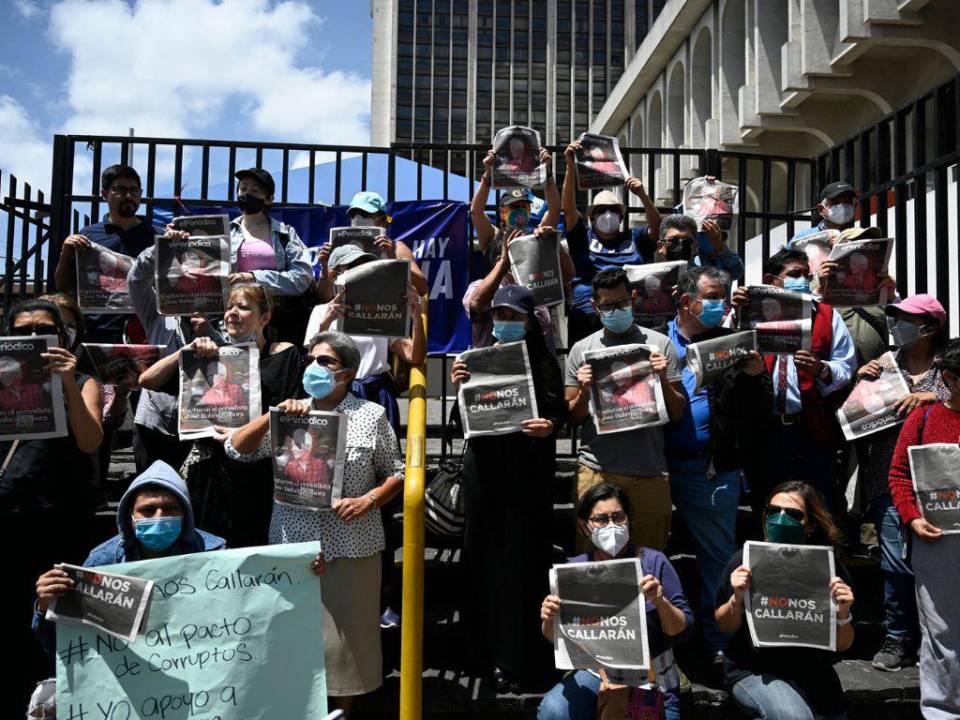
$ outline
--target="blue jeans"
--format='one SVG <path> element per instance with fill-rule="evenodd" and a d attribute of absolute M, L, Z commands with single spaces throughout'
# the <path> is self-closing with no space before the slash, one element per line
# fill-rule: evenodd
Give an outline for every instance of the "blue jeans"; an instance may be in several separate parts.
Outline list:
<path fill-rule="evenodd" d="M 791 683 L 771 675 L 749 675 L 732 686 L 732 694 L 737 706 L 751 717 L 767 720 L 847 720 L 845 711 L 832 715 L 815 715 L 804 697 L 796 687 Z"/>
<path fill-rule="evenodd" d="M 919 626 L 914 577 L 911 567 L 904 559 L 904 540 L 901 520 L 889 492 L 871 500 L 869 514 L 876 528 L 881 552 L 881 569 L 884 580 L 884 600 L 886 632 L 895 638 L 917 641 L 919 637 Z"/>
<path fill-rule="evenodd" d="M 539 707 L 537 716 L 538 720 L 592 720 L 596 717 L 598 697 L 601 682 L 599 677 L 585 670 L 581 669 L 568 673 L 563 680 L 545 694 Z M 664 720 L 680 720 L 679 695 L 677 691 L 672 691 L 664 696 Z"/>
<path fill-rule="evenodd" d="M 701 460 L 668 460 L 671 483 L 671 497 L 683 522 L 692 535 L 701 583 L 699 603 L 696 609 L 696 621 L 702 624 L 706 646 L 714 653 L 723 650 L 726 644 L 726 636 L 718 630 L 714 617 L 716 592 L 722 583 L 722 574 L 729 560 L 736 550 L 736 521 L 741 483 L 740 471 L 719 472 L 713 480 L 707 479 L 707 464 Z"/>

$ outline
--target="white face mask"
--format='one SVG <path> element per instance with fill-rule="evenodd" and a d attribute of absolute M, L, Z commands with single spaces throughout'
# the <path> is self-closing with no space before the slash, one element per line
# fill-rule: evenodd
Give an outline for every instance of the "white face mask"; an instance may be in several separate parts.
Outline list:
<path fill-rule="evenodd" d="M 629 541 L 629 524 L 618 525 L 610 522 L 608 525 L 600 528 L 594 528 L 591 533 L 591 540 L 596 547 L 612 557 L 616 557 Z"/>
<path fill-rule="evenodd" d="M 833 224 L 838 225 L 845 225 L 849 223 L 853 220 L 855 209 L 852 204 L 842 203 L 826 208 L 826 219 Z"/>
<path fill-rule="evenodd" d="M 374 218 L 363 216 L 358 213 L 351 218 L 351 227 L 376 227 L 377 224 Z"/>
<path fill-rule="evenodd" d="M 611 234 L 617 231 L 620 225 L 620 218 L 618 214 L 611 210 L 606 210 L 597 216 L 594 222 L 596 230 L 605 234 Z"/>

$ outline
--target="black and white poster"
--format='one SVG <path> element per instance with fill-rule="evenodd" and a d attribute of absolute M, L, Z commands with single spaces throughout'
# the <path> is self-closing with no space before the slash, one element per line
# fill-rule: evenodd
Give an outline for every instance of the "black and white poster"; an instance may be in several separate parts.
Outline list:
<path fill-rule="evenodd" d="M 104 572 L 96 568 L 87 568 L 61 563 L 57 568 L 64 571 L 75 582 L 75 588 L 52 601 L 47 611 L 45 619 L 57 622 L 69 622 L 90 625 L 127 642 L 133 642 L 140 631 L 148 611 L 154 581 L 117 574 Z"/>
<path fill-rule="evenodd" d="M 224 236 L 195 236 L 180 240 L 157 236 L 155 241 L 156 277 L 158 312 L 164 315 L 191 315 L 195 313 L 211 314 L 222 313 L 224 309 L 224 297 L 227 289 L 230 270 L 230 240 Z"/>
<path fill-rule="evenodd" d="M 686 362 L 697 381 L 696 392 L 718 380 L 730 369 L 749 357 L 752 352 L 757 351 L 757 340 L 756 331 L 751 330 L 728 334 L 688 345 L 686 355 Z"/>
<path fill-rule="evenodd" d="M 575 167 L 578 190 L 592 190 L 619 187 L 623 186 L 629 174 L 624 163 L 617 138 L 590 133 L 582 133 L 577 140 L 581 147 L 576 153 L 576 162 Z"/>
<path fill-rule="evenodd" d="M 127 282 L 127 276 L 133 264 L 133 258 L 94 243 L 89 247 L 83 247 L 76 250 L 77 297 L 78 305 L 83 313 L 115 314 L 133 313 Z"/>
<path fill-rule="evenodd" d="M 960 534 L 960 444 L 938 443 L 911 447 L 908 449 L 913 485 L 923 518 L 946 534 Z"/>
<path fill-rule="evenodd" d="M 332 502 L 342 497 L 343 474 L 346 459 L 346 438 L 348 419 L 345 414 L 339 413 L 312 411 L 307 416 L 301 417 L 284 413 L 277 408 L 270 407 L 270 433 L 274 472 L 274 497 L 277 502 L 320 510 L 331 507 Z"/>
<path fill-rule="evenodd" d="M 15 336 L 0 338 L 0 440 L 53 438 L 67 436 L 66 412 L 60 375 L 44 370 L 48 362 L 40 356 L 50 347 L 59 347 L 57 336 Z"/>
<path fill-rule="evenodd" d="M 466 363 L 470 376 L 469 380 L 461 384 L 458 393 L 458 400 L 465 438 L 519 432 L 523 421 L 538 417 L 537 403 L 526 345 L 525 341 L 520 341 L 465 351 L 458 358 Z"/>
<path fill-rule="evenodd" d="M 540 235 L 531 234 L 515 238 L 508 244 L 508 252 L 513 275 L 517 283 L 529 289 L 534 297 L 534 301 L 537 306 L 545 306 L 562 305 L 564 301 L 564 287 L 560 268 L 559 239 L 557 233 L 545 233 Z"/>
<path fill-rule="evenodd" d="M 675 301 L 675 290 L 679 281 L 680 274 L 686 271 L 688 265 L 687 261 L 669 261 L 665 262 L 623 266 L 632 290 L 636 292 L 636 298 L 634 302 L 634 314 L 637 324 L 652 329 L 665 327 L 677 314 L 677 305 Z"/>
<path fill-rule="evenodd" d="M 821 294 L 824 302 L 839 307 L 859 307 L 888 304 L 892 296 L 893 289 L 882 282 L 888 274 L 887 270 L 894 243 L 893 238 L 852 240 L 835 244 L 830 253 L 829 260 L 839 265 L 821 286 Z"/>
<path fill-rule="evenodd" d="M 906 418 L 898 415 L 894 407 L 911 392 L 897 365 L 892 352 L 887 352 L 876 360 L 882 367 L 881 376 L 875 380 L 862 379 L 858 381 L 836 414 L 846 439 L 851 441 L 902 423 Z"/>
<path fill-rule="evenodd" d="M 225 214 L 216 214 L 214 215 L 191 215 L 176 217 L 172 222 L 174 229 L 186 232 L 193 237 L 230 236 L 230 223 L 229 216 Z"/>
<path fill-rule="evenodd" d="M 494 188 L 521 189 L 537 188 L 543 185 L 546 180 L 546 166 L 540 163 L 540 133 L 528 127 L 512 126 L 500 130 L 496 133 L 492 149 L 496 156 L 492 172 L 492 184 Z"/>
<path fill-rule="evenodd" d="M 807 256 L 812 277 L 811 282 L 811 291 L 816 294 L 820 293 L 818 273 L 823 262 L 829 258 L 833 245 L 839 237 L 841 231 L 834 229 L 827 229 L 802 236 L 791 241 L 790 249 L 803 251 Z"/>
<path fill-rule="evenodd" d="M 763 353 L 792 354 L 799 350 L 809 350 L 811 346 L 812 320 L 812 296 L 769 285 L 754 285 L 748 287 L 749 304 L 738 309 L 738 325 L 741 330 L 753 329 L 757 331 L 758 350 Z"/>
<path fill-rule="evenodd" d="M 738 186 L 723 182 L 718 180 L 710 181 L 705 177 L 700 177 L 692 180 L 685 186 L 683 194 L 683 213 L 692 217 L 697 221 L 698 228 L 702 230 L 704 220 L 710 219 L 716 221 L 722 230 L 729 231 L 733 226 L 735 218 L 739 212 L 739 191 Z"/>
<path fill-rule="evenodd" d="M 833 548 L 829 547 L 747 541 L 744 546 L 743 564 L 751 570 L 750 590 L 745 597 L 746 615 L 751 638 L 755 647 L 799 646 L 836 651 L 836 607 L 831 598 L 830 582 L 836 574 Z"/>
<path fill-rule="evenodd" d="M 180 353 L 179 436 L 181 440 L 213 436 L 216 425 L 232 428 L 239 428 L 261 414 L 261 393 L 259 371 L 259 351 L 254 343 L 220 347 L 216 356 L 199 358 L 194 351 L 184 350 Z"/>
<path fill-rule="evenodd" d="M 653 427 L 665 424 L 669 421 L 659 375 L 653 372 L 650 357 L 655 348 L 640 344 L 629 344 L 584 352 L 584 360 L 592 369 L 593 381 L 590 387 L 590 401 L 591 411 L 598 435 Z"/>
<path fill-rule="evenodd" d="M 139 376 L 159 360 L 165 347 L 153 345 L 102 344 L 84 343 L 80 362 L 84 370 L 101 383 L 115 385 L 131 389 L 139 386 Z"/>
<path fill-rule="evenodd" d="M 377 260 L 368 262 L 348 270 L 337 278 L 337 284 L 344 288 L 344 316 L 336 320 L 335 329 L 350 335 L 391 337 L 404 337 L 409 334 L 410 320 L 407 297 L 410 273 L 409 260 Z"/>
<path fill-rule="evenodd" d="M 556 668 L 561 670 L 582 669 L 596 670 L 599 666 L 630 670 L 647 670 L 651 663 L 647 633 L 645 600 L 641 591 L 642 572 L 639 558 L 554 565 L 550 572 L 551 593 L 560 598 L 560 611 L 554 622 L 554 647 Z"/>
<path fill-rule="evenodd" d="M 356 227 L 351 226 L 331 228 L 329 232 L 329 239 L 331 250 L 343 245 L 354 245 L 364 252 L 380 258 L 381 254 L 375 244 L 376 239 L 386 233 L 383 229 L 373 226 L 362 226 Z"/>

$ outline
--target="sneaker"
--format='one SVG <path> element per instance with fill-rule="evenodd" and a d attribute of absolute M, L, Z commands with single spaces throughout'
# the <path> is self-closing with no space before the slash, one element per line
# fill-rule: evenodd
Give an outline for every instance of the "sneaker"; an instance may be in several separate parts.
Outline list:
<path fill-rule="evenodd" d="M 890 672 L 896 672 L 905 667 L 917 664 L 916 648 L 911 641 L 887 635 L 880 649 L 872 660 L 872 666 L 877 669 Z"/>
<path fill-rule="evenodd" d="M 397 629 L 400 625 L 400 617 L 396 611 L 389 607 L 388 607 L 381 616 L 380 621 L 380 625 L 381 629 Z"/>

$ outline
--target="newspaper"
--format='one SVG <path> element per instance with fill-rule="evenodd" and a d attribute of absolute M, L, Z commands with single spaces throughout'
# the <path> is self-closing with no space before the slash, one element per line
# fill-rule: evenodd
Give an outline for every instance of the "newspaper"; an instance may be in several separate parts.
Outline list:
<path fill-rule="evenodd" d="M 66 436 L 68 432 L 65 406 L 60 375 L 46 370 L 47 361 L 40 356 L 50 347 L 59 347 L 57 336 L 0 337 L 0 440 L 29 439 L 41 439 Z"/>
<path fill-rule="evenodd" d="M 750 356 L 751 352 L 757 351 L 757 331 L 751 330 L 727 334 L 688 345 L 686 355 L 686 362 L 696 380 L 695 393 L 721 379 L 727 370 Z"/>
<path fill-rule="evenodd" d="M 915 492 L 923 518 L 946 534 L 960 534 L 960 445 L 948 443 L 938 443 L 910 447 L 908 451 L 912 478 Z"/>
<path fill-rule="evenodd" d="M 788 646 L 805 647 L 836 651 L 836 607 L 831 598 L 830 582 L 835 575 L 834 551 L 831 547 L 747 541 L 744 546 L 743 564 L 751 570 L 751 584 L 745 599 L 746 615 L 751 638 L 755 647 L 775 647 Z"/>
<path fill-rule="evenodd" d="M 738 309 L 738 325 L 741 330 L 753 329 L 757 330 L 757 340 L 758 350 L 763 353 L 792 354 L 799 350 L 809 350 L 811 346 L 812 324 L 812 296 L 769 285 L 748 286 L 749 305 Z"/>
<path fill-rule="evenodd" d="M 410 319 L 407 297 L 410 274 L 410 265 L 408 260 L 378 260 L 368 262 L 348 270 L 337 278 L 337 284 L 344 288 L 344 315 L 335 322 L 335 329 L 351 335 L 393 337 L 406 337 L 410 330 Z"/>
<path fill-rule="evenodd" d="M 898 367 L 892 352 L 887 352 L 877 360 L 882 367 L 881 376 L 875 380 L 859 380 L 837 413 L 838 420 L 847 440 L 852 441 L 903 423 L 905 418 L 897 414 L 895 408 L 898 403 L 909 394 L 910 390 Z"/>
<path fill-rule="evenodd" d="M 791 241 L 790 249 L 803 251 L 807 255 L 810 271 L 812 275 L 811 290 L 814 294 L 820 294 L 819 272 L 821 264 L 828 259 L 833 246 L 840 235 L 840 231 L 835 229 L 826 229 L 821 231 L 805 235 Z"/>
<path fill-rule="evenodd" d="M 47 610 L 46 619 L 58 622 L 69 622 L 89 625 L 127 642 L 133 642 L 145 624 L 153 587 L 153 581 L 103 571 L 96 568 L 88 568 L 60 563 L 57 568 L 64 571 L 75 583 L 74 589 L 55 599 Z"/>
<path fill-rule="evenodd" d="M 833 245 L 829 260 L 839 264 L 834 273 L 822 284 L 821 293 L 824 302 L 839 307 L 859 307 L 888 304 L 891 298 L 892 287 L 882 284 L 888 273 L 887 269 L 893 246 L 893 237 L 884 239 L 852 240 Z"/>
<path fill-rule="evenodd" d="M 165 347 L 153 345 L 102 344 L 83 343 L 82 363 L 84 370 L 101 383 L 115 385 L 131 389 L 139 386 L 139 376 L 159 360 Z"/>
<path fill-rule="evenodd" d="M 739 212 L 739 191 L 738 186 L 719 181 L 709 181 L 704 177 L 698 177 L 688 182 L 683 191 L 683 213 L 694 218 L 697 222 L 698 229 L 702 230 L 704 220 L 711 219 L 717 222 L 721 230 L 729 231 L 733 225 L 736 216 Z"/>
<path fill-rule="evenodd" d="M 93 242 L 89 248 L 83 247 L 77 250 L 75 257 L 77 297 L 78 305 L 83 313 L 118 314 L 133 313 L 127 282 L 127 276 L 135 260 L 126 255 L 112 251 Z"/>
<path fill-rule="evenodd" d="M 656 348 L 641 344 L 628 344 L 584 352 L 584 359 L 592 369 L 593 381 L 590 386 L 590 403 L 591 411 L 598 435 L 653 427 L 665 424 L 669 421 L 659 375 L 653 372 L 650 357 Z"/>
<path fill-rule="evenodd" d="M 201 358 L 192 350 L 182 350 L 179 358 L 180 376 L 179 407 L 179 439 L 184 440 L 213 436 L 215 424 L 229 428 L 239 428 L 261 414 L 261 390 L 259 372 L 259 349 L 252 343 L 219 347 L 217 356 Z"/>
<path fill-rule="evenodd" d="M 555 232 L 539 235 L 531 234 L 515 238 L 508 244 L 508 252 L 513 275 L 517 282 L 532 292 L 536 306 L 562 305 L 565 299 L 559 254 L 559 238 Z"/>
<path fill-rule="evenodd" d="M 329 239 L 331 250 L 343 245 L 354 245 L 364 252 L 369 253 L 379 258 L 382 254 L 375 244 L 376 239 L 386 233 L 380 227 L 369 226 L 332 227 L 329 232 Z"/>
<path fill-rule="evenodd" d="M 177 217 L 171 222 L 175 230 L 187 232 L 190 236 L 197 237 L 228 236 L 231 234 L 229 216 L 225 214 L 216 214 L 212 215 L 190 215 Z"/>
<path fill-rule="evenodd" d="M 469 380 L 461 384 L 458 393 L 458 400 L 465 439 L 487 435 L 499 435 L 521 431 L 522 421 L 538 417 L 537 403 L 529 359 L 525 341 L 520 341 L 466 351 L 457 358 L 465 362 L 470 373 Z"/>
<path fill-rule="evenodd" d="M 223 312 L 230 271 L 230 242 L 226 236 L 194 236 L 181 240 L 174 240 L 158 235 L 155 240 L 156 282 L 159 313 L 165 315 L 190 315 L 194 313 L 214 314 Z"/>
<path fill-rule="evenodd" d="M 492 184 L 494 188 L 519 189 L 539 188 L 546 182 L 546 166 L 539 163 L 540 145 L 540 135 L 538 131 L 527 127 L 511 126 L 498 131 L 495 136 L 492 149 L 496 156 L 492 173 Z"/>
<path fill-rule="evenodd" d="M 641 591 L 642 569 L 638 558 L 554 565 L 549 574 L 551 593 L 561 599 L 560 613 L 554 618 L 554 655 L 556 668 L 560 670 L 609 668 L 631 670 L 647 670 L 651 664 L 646 621 L 646 603 Z"/>
<path fill-rule="evenodd" d="M 315 509 L 330 508 L 332 503 L 342 497 L 343 475 L 346 458 L 346 438 L 348 419 L 345 414 L 339 413 L 312 411 L 304 417 L 285 414 L 275 407 L 270 407 L 270 432 L 274 474 L 274 497 L 277 502 Z"/>
<path fill-rule="evenodd" d="M 578 190 L 589 190 L 619 187 L 623 186 L 629 174 L 623 159 L 617 138 L 584 132 L 580 135 L 577 141 L 581 147 L 577 152 L 575 166 Z"/>
<path fill-rule="evenodd" d="M 663 328 L 677 315 L 677 305 L 673 296 L 681 275 L 689 266 L 685 260 L 636 265 L 625 265 L 624 269 L 627 274 L 631 289 L 637 293 L 634 305 L 634 316 L 639 325 L 649 328 Z"/>

